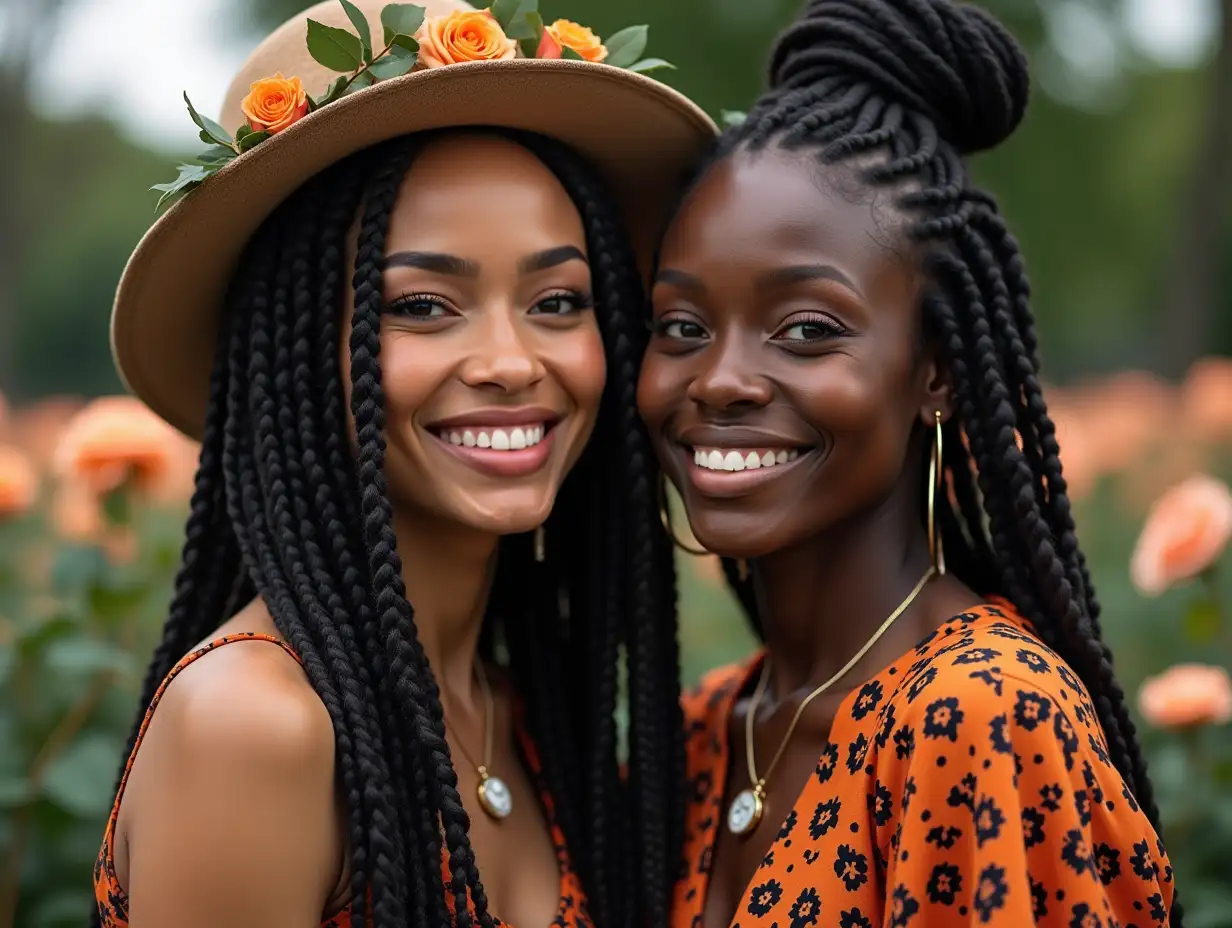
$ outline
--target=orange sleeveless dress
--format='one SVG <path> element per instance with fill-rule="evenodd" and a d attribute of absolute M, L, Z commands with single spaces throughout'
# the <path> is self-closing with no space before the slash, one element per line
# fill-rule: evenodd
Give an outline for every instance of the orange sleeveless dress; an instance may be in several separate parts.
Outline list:
<path fill-rule="evenodd" d="M 117 817 L 132 764 L 153 715 L 164 692 L 173 679 L 191 663 L 218 647 L 238 642 L 263 641 L 278 645 L 299 663 L 299 658 L 288 644 L 274 637 L 255 633 L 245 633 L 222 637 L 185 656 L 170 672 L 157 691 L 143 720 L 133 751 L 128 760 L 106 828 L 102 846 L 93 871 L 95 895 L 102 928 L 128 928 L 129 901 L 117 878 L 112 852 Z M 552 928 L 588 928 L 589 920 L 584 893 L 579 879 L 571 867 L 562 831 L 555 819 L 552 799 L 543 783 L 537 751 L 525 730 L 520 725 L 517 730 L 522 753 L 533 779 L 539 786 L 540 796 L 560 868 L 560 900 Z M 360 928 L 352 920 L 349 905 L 341 911 L 322 918 L 322 928 Z M 493 916 L 497 925 L 505 924 Z"/>
<path fill-rule="evenodd" d="M 1090 696 L 1070 668 L 1038 638 L 1007 602 L 998 601 L 957 616 L 849 695 L 842 704 L 814 773 L 791 809 L 770 809 L 761 829 L 778 828 L 777 836 L 740 898 L 731 928 L 937 928 L 964 925 L 1124 928 L 1167 924 L 1173 893 L 1173 871 L 1162 843 L 1110 760 Z M 686 831 L 686 874 L 675 890 L 671 928 L 701 928 L 715 844 L 725 824 L 728 776 L 736 776 L 735 789 L 745 786 L 740 770 L 731 771 L 729 735 L 732 707 L 761 669 L 761 655 L 743 665 L 716 670 L 684 702 L 690 787 Z"/>

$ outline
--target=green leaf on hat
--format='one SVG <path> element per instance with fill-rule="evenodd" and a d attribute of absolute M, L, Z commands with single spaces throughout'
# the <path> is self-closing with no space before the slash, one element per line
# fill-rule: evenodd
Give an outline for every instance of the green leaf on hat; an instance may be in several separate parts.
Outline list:
<path fill-rule="evenodd" d="M 518 41 L 525 58 L 536 58 L 544 30 L 544 24 L 541 15 L 536 11 L 526 15 L 523 19 L 520 29 L 523 34 L 520 38 L 510 33 L 509 37 Z"/>
<path fill-rule="evenodd" d="M 536 11 L 532 11 L 522 16 L 510 24 L 509 28 L 505 30 L 507 37 L 520 42 L 535 39 L 537 50 L 537 44 L 542 34 L 544 26 L 541 15 Z"/>
<path fill-rule="evenodd" d="M 586 59 L 572 48 L 562 45 L 561 56 L 563 59 L 570 60 L 584 61 Z"/>
<path fill-rule="evenodd" d="M 741 111 L 727 110 L 720 111 L 720 123 L 726 127 L 732 127 L 742 124 L 747 118 L 747 114 Z"/>
<path fill-rule="evenodd" d="M 397 55 L 404 57 L 408 54 L 417 54 L 419 47 L 418 41 L 412 35 L 399 33 L 394 35 L 390 41 L 388 54 Z"/>
<path fill-rule="evenodd" d="M 257 145 L 271 137 L 271 133 L 264 131 L 253 131 L 246 135 L 239 143 L 241 152 L 247 152 Z"/>
<path fill-rule="evenodd" d="M 384 41 L 387 46 L 393 44 L 393 40 L 399 35 L 412 36 L 418 31 L 424 20 L 425 14 L 424 8 L 413 4 L 396 3 L 387 5 L 381 11 L 381 21 L 384 28 Z"/>
<path fill-rule="evenodd" d="M 345 96 L 371 86 L 375 81 L 375 77 L 369 68 L 357 74 L 351 82 L 343 90 L 341 96 Z"/>
<path fill-rule="evenodd" d="M 223 145 L 229 145 L 231 141 L 229 134 L 216 122 L 198 113 L 185 91 L 183 97 L 193 122 L 202 130 L 202 138 L 207 144 L 212 143 Z"/>
<path fill-rule="evenodd" d="M 197 156 L 196 161 L 203 165 L 216 165 L 220 166 L 236 158 L 238 154 L 233 146 L 214 145 L 207 149 Z"/>
<path fill-rule="evenodd" d="M 363 57 L 363 62 L 371 62 L 373 55 L 370 26 L 364 13 L 349 0 L 339 0 L 352 24 L 355 28 L 361 42 Z"/>
<path fill-rule="evenodd" d="M 383 80 L 401 76 L 411 71 L 417 62 L 417 54 L 409 51 L 399 46 L 394 46 L 388 54 L 380 58 L 370 65 L 368 71 L 378 79 Z"/>
<path fill-rule="evenodd" d="M 150 188 L 163 194 L 156 205 L 156 209 L 161 209 L 164 204 L 197 186 L 213 172 L 209 167 L 199 165 L 182 164 L 178 166 L 179 175 L 175 180 L 168 183 L 155 185 Z"/>
<path fill-rule="evenodd" d="M 525 19 L 532 14 L 538 14 L 538 0 L 494 0 L 489 11 L 509 37 L 513 39 L 508 30 L 521 20 Z"/>
<path fill-rule="evenodd" d="M 330 86 L 325 93 L 316 98 L 310 98 L 310 108 L 314 111 L 334 101 L 340 97 L 345 89 L 350 79 L 350 76 L 343 76 L 336 79 Z"/>
<path fill-rule="evenodd" d="M 635 62 L 626 69 L 638 73 L 648 73 L 655 70 L 666 69 L 675 69 L 674 65 L 667 61 L 659 58 L 648 58 Z"/>
<path fill-rule="evenodd" d="M 603 42 L 609 52 L 603 63 L 620 68 L 628 68 L 640 59 L 647 45 L 648 39 L 648 25 L 635 25 L 621 30 Z"/>
<path fill-rule="evenodd" d="M 327 26 L 309 18 L 307 29 L 307 47 L 314 60 L 333 71 L 351 72 L 363 65 L 363 48 L 360 37 L 344 29 Z"/>

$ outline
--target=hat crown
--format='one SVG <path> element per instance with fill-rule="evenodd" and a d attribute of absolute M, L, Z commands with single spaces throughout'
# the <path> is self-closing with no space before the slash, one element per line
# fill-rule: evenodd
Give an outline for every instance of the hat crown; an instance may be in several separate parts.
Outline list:
<path fill-rule="evenodd" d="M 308 19 L 312 19 L 324 25 L 355 31 L 339 0 L 325 0 L 291 18 L 264 39 L 249 56 L 233 79 L 225 96 L 219 122 L 232 135 L 247 120 L 240 106 L 255 82 L 279 73 L 289 78 L 299 77 L 306 91 L 313 96 L 322 95 L 340 75 L 317 62 L 309 53 L 306 40 Z M 379 14 L 390 0 L 353 0 L 354 4 L 365 16 L 369 24 L 374 44 L 381 42 L 383 31 Z M 425 8 L 425 18 L 431 18 L 457 11 L 470 11 L 475 8 L 464 0 L 417 0 L 416 5 Z"/>

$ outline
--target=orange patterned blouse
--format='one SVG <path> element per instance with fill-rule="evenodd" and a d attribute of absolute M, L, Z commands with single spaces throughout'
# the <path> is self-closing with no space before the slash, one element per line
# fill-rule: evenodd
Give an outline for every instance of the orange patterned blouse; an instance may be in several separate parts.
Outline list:
<path fill-rule="evenodd" d="M 117 878 L 112 852 L 117 816 L 133 761 L 154 712 L 168 685 L 189 664 L 218 647 L 243 641 L 263 641 L 277 644 L 299 662 L 298 657 L 288 644 L 274 637 L 255 633 L 247 633 L 222 637 L 187 655 L 173 668 L 156 693 L 142 723 L 132 754 L 129 758 L 107 825 L 101 849 L 94 868 L 95 897 L 102 928 L 128 928 L 129 901 Z M 541 800 L 560 867 L 560 902 L 551 928 L 586 928 L 589 924 L 584 893 L 579 879 L 571 868 L 564 841 L 564 835 L 554 817 L 552 800 L 543 783 L 537 752 L 524 728 L 519 725 L 518 734 L 522 754 L 533 779 L 539 785 Z M 352 928 L 350 906 L 337 913 L 323 917 L 322 928 Z M 445 879 L 450 878 L 444 860 L 442 864 Z M 493 916 L 497 926 L 506 925 Z"/>
<path fill-rule="evenodd" d="M 1009 603 L 1000 600 L 955 617 L 844 700 L 816 768 L 740 899 L 731 928 L 920 928 L 967 925 L 1121 928 L 1166 925 L 1173 894 L 1173 872 L 1162 843 L 1112 764 L 1090 697 L 1071 669 L 1040 641 Z M 746 664 L 713 671 L 685 701 L 690 789 L 686 834 L 687 874 L 676 888 L 671 928 L 701 928 L 713 849 L 723 822 L 730 763 L 728 736 L 732 706 L 761 668 L 760 655 Z"/>

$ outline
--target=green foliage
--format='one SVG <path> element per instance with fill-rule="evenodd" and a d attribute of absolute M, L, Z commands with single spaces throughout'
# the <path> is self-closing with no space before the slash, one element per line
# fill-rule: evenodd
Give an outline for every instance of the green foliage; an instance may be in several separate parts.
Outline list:
<path fill-rule="evenodd" d="M 307 32 L 307 46 L 310 54 L 317 62 L 333 71 L 348 73 L 360 68 L 364 63 L 364 52 L 360 37 L 344 29 L 326 26 L 309 18 Z"/>
<path fill-rule="evenodd" d="M 136 712 L 136 700 L 148 652 L 160 628 L 178 555 L 180 515 L 114 504 L 108 508 L 142 538 L 135 560 L 115 564 L 97 547 L 67 544 L 54 538 L 42 511 L 16 522 L 0 523 L 0 561 L 18 567 L 0 576 L 0 779 L 0 925 L 58 928 L 80 925 L 91 908 L 91 871 L 110 809 L 121 754 Z"/>
<path fill-rule="evenodd" d="M 648 27 L 644 25 L 626 27 L 604 41 L 609 53 L 604 62 L 615 67 L 626 68 L 640 60 L 648 42 Z"/>

